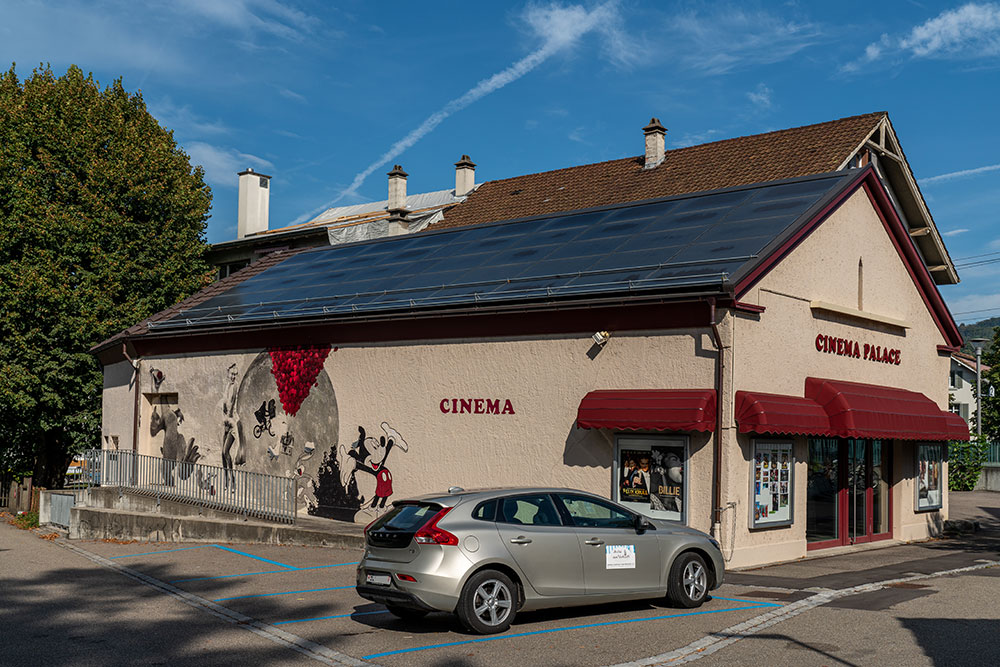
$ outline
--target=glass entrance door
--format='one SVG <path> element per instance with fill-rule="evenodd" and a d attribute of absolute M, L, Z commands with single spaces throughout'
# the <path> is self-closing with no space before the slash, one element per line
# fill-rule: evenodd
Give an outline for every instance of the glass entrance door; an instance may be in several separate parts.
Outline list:
<path fill-rule="evenodd" d="M 887 450 L 879 440 L 847 439 L 810 439 L 809 444 L 809 468 L 807 514 L 807 534 L 808 548 L 812 549 L 860 543 L 891 537 L 891 502 L 889 465 Z"/>

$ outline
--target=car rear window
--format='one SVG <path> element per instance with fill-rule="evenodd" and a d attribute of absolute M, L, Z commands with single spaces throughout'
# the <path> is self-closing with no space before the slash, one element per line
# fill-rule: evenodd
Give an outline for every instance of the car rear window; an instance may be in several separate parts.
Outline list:
<path fill-rule="evenodd" d="M 474 519 L 486 521 L 494 521 L 496 512 L 497 500 L 493 499 L 479 504 L 474 510 L 472 515 Z"/>
<path fill-rule="evenodd" d="M 395 507 L 372 524 L 368 531 L 381 530 L 387 530 L 414 533 L 441 509 L 438 505 L 424 504 L 404 504 Z"/>

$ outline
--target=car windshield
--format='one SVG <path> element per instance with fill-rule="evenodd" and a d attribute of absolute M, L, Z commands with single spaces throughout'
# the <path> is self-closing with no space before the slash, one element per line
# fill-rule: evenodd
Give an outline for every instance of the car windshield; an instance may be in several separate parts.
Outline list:
<path fill-rule="evenodd" d="M 406 504 L 397 506 L 373 523 L 370 530 L 381 530 L 415 532 L 440 510 L 440 506 L 427 504 Z"/>

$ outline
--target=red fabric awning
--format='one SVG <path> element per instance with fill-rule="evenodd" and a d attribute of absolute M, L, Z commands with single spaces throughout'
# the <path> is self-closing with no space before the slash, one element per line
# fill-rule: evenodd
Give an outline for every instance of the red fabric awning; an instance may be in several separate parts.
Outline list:
<path fill-rule="evenodd" d="M 835 435 L 831 428 L 829 417 L 820 405 L 811 399 L 784 395 L 757 392 L 737 391 L 735 407 L 736 420 L 741 433 L 749 433 L 830 436 Z"/>
<path fill-rule="evenodd" d="M 716 395 L 714 390 L 702 389 L 680 389 L 676 390 L 600 390 L 588 392 L 578 407 L 577 425 L 581 428 L 605 428 L 621 430 L 688 431 L 713 431 L 716 423 Z"/>
<path fill-rule="evenodd" d="M 939 441 L 948 440 L 968 441 L 970 436 L 968 426 L 963 419 L 940 409 L 933 401 L 921 393 L 890 387 L 827 379 L 806 378 L 805 395 L 820 405 L 829 417 L 831 429 L 841 437 Z"/>

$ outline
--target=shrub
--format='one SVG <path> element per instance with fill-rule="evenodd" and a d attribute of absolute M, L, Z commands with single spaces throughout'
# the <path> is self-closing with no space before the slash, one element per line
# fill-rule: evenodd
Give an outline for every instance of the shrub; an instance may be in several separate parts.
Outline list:
<path fill-rule="evenodd" d="M 978 438 L 973 437 L 969 442 L 949 442 L 948 457 L 948 485 L 950 491 L 969 491 L 973 490 L 978 480 L 987 456 L 988 444 L 985 435 Z"/>

